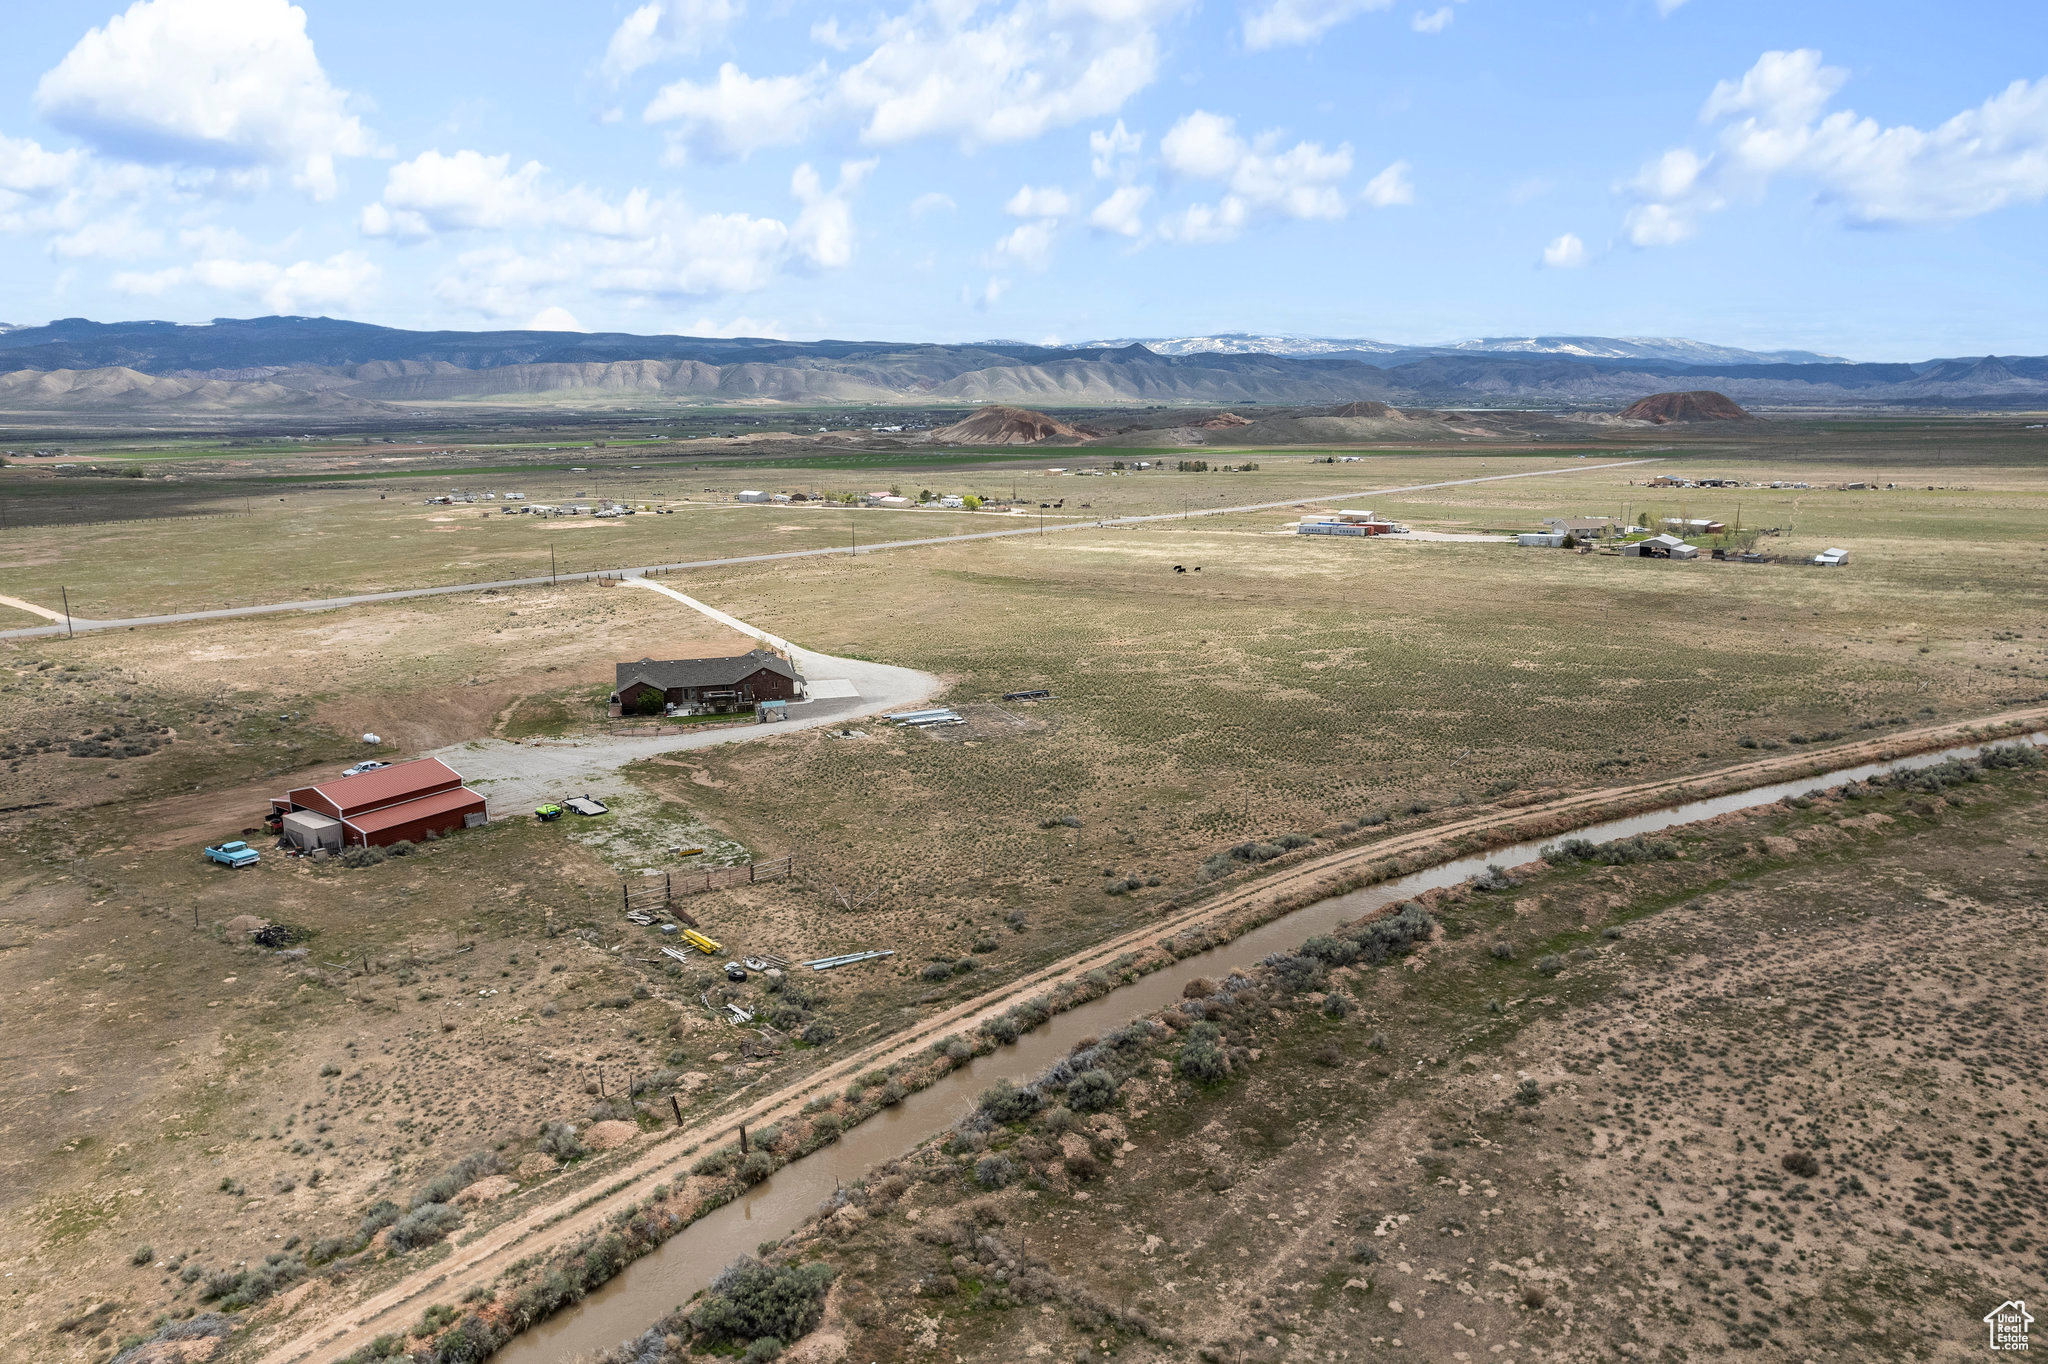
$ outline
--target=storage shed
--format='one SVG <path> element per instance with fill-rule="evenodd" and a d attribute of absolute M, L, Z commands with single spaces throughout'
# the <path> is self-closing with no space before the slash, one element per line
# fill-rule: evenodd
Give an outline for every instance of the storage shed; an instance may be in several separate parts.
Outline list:
<path fill-rule="evenodd" d="M 335 826 L 341 846 L 382 846 L 401 841 L 414 841 L 487 822 L 487 803 L 483 795 L 464 786 L 461 776 L 438 759 L 423 758 L 288 791 L 284 797 L 273 799 L 273 807 L 284 814 L 287 829 L 296 816 L 307 813 L 317 818 L 298 821 L 306 837 L 332 837 L 328 824 Z M 332 842 L 299 846 L 337 846 Z"/>
<path fill-rule="evenodd" d="M 335 852 L 342 850 L 344 827 L 339 820 L 311 810 L 299 810 L 284 815 L 281 825 L 282 835 L 301 851 L 321 848 Z"/>

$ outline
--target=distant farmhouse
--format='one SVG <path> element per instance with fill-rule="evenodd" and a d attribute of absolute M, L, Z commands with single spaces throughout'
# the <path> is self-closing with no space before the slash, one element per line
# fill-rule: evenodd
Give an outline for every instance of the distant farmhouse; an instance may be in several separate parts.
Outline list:
<path fill-rule="evenodd" d="M 668 708 L 696 712 L 721 712 L 750 709 L 759 702 L 796 700 L 801 695 L 801 682 L 793 666 L 780 655 L 759 649 L 740 656 L 667 661 L 645 660 L 616 664 L 615 688 L 609 702 L 610 715 L 653 714 Z"/>

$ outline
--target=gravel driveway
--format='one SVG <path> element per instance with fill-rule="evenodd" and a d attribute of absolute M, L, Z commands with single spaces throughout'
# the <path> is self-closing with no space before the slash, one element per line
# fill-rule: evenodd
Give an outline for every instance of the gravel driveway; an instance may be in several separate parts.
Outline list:
<path fill-rule="evenodd" d="M 616 773 L 627 764 L 659 754 L 769 738 L 795 730 L 842 724 L 856 718 L 909 708 L 939 689 L 939 678 L 916 670 L 826 655 L 803 649 L 669 588 L 636 576 L 628 576 L 622 585 L 654 591 L 788 654 L 808 682 L 839 681 L 850 684 L 855 696 L 791 703 L 789 721 L 639 738 L 595 738 L 560 741 L 477 740 L 440 749 L 429 755 L 444 760 L 490 800 L 493 819 L 515 817 L 546 801 L 587 792 L 603 799 L 618 794 L 625 784 Z"/>

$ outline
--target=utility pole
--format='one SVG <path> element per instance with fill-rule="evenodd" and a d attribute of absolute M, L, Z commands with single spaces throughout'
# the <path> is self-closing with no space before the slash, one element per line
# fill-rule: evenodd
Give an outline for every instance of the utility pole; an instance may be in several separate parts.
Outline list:
<path fill-rule="evenodd" d="M 75 632 L 73 631 L 71 615 L 68 605 L 68 588 L 59 586 L 62 597 L 67 633 L 67 638 L 75 638 Z"/>
<path fill-rule="evenodd" d="M 556 585 L 556 576 L 557 572 L 555 550 L 551 542 L 549 543 L 550 555 L 550 573 L 551 585 Z"/>

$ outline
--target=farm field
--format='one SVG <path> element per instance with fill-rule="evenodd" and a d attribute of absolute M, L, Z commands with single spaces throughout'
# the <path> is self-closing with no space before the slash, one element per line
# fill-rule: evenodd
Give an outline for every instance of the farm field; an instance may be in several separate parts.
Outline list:
<path fill-rule="evenodd" d="M 2039 1276 L 2041 1016 L 2008 986 L 2015 930 L 2037 934 L 2046 889 L 2039 768 L 1940 785 L 1877 784 L 1687 829 L 1634 864 L 1534 863 L 1489 888 L 1471 884 L 1423 896 L 1434 937 L 1384 965 L 1339 964 L 1341 939 L 1311 939 L 1307 955 L 1188 985 L 1186 1002 L 1087 1047 L 1028 1104 L 992 1090 L 979 1114 L 884 1169 L 767 1256 L 772 1267 L 822 1263 L 835 1276 L 817 1339 L 861 1359 L 912 1360 L 936 1348 L 965 1361 L 1392 1359 L 1684 1358 L 1742 1349 L 1773 1357 L 1959 1358 L 1981 1345 L 1979 1315 Z M 612 1358 L 665 1361 L 717 1340 L 679 1312 Z"/>
<path fill-rule="evenodd" d="M 2048 477 L 2008 461 L 1913 465 L 1918 491 L 1800 493 L 1765 550 L 1790 558 L 1844 543 L 1851 568 L 1640 561 L 1475 543 L 1319 542 L 1290 533 L 1291 509 L 678 574 L 662 582 L 807 648 L 933 672 L 968 723 L 925 733 L 864 721 L 853 738 L 806 730 L 637 763 L 602 830 L 516 816 L 364 869 L 269 858 L 249 873 L 209 869 L 198 847 L 240 831 L 297 774 L 338 771 L 375 730 L 399 756 L 490 738 L 547 739 L 588 731 L 618 660 L 740 652 L 752 643 L 653 593 L 587 583 L 0 644 L 9 811 L 0 812 L 0 1001 L 64 1040 L 1 1083 L 0 1167 L 18 1173 L 0 1207 L 20 1285 L 0 1288 L 0 1340 L 28 1360 L 93 1359 L 164 1312 L 205 1311 L 207 1275 L 340 1235 L 477 1149 L 497 1153 L 513 1203 L 578 1177 L 536 1156 L 543 1120 L 620 1142 L 763 1081 L 782 1082 L 895 1028 L 1142 923 L 1290 836 L 1331 840 L 1368 818 L 1409 830 L 1491 802 L 1691 772 L 1997 710 L 2048 693 L 2048 609 L 2037 524 Z M 527 573 L 533 531 L 613 564 L 801 547 L 813 512 L 699 503 L 669 517 L 547 523 L 350 488 L 286 493 L 278 512 L 29 529 L 0 542 L 0 592 L 33 600 L 61 581 L 80 616 L 462 580 Z M 689 910 L 733 949 L 797 956 L 883 945 L 898 953 L 792 1002 L 782 1043 L 758 1047 L 706 1009 L 713 972 L 671 964 L 617 914 L 621 882 L 687 844 L 726 860 L 797 854 L 798 876 L 693 898 Z M 1330 466 L 1260 451 L 1256 473 L 1086 479 L 1024 475 L 1094 516 L 1163 511 L 1187 485 L 1235 501 L 1318 501 L 1332 492 L 1560 466 L 1558 453 L 1459 449 Z M 1437 490 L 1371 504 L 1427 529 L 1524 528 L 1546 515 L 1632 506 L 1779 524 L 1774 493 L 1648 490 L 1646 466 Z M 818 519 L 880 539 L 1002 526 L 998 517 L 836 511 Z M 227 926 L 244 913 L 304 930 L 305 958 L 278 958 Z M 799 485 L 796 462 L 785 485 L 756 468 L 691 474 L 684 494 Z M 393 1276 L 442 1251 L 371 1252 L 362 1273 Z M 1830 463 L 1772 460 L 1790 478 L 1842 480 Z M 937 486 L 909 467 L 845 486 Z M 1003 692 L 1041 686 L 1050 701 L 1003 703 Z M 1933 848 L 1960 824 L 1916 831 Z"/>

